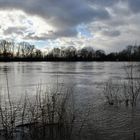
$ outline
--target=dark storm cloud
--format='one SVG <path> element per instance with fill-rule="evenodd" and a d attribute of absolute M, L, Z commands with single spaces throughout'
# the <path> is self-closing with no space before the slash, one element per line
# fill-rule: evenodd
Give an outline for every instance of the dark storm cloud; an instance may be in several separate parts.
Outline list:
<path fill-rule="evenodd" d="M 47 22 L 48 23 L 55 27 L 58 32 L 55 34 L 58 34 L 58 36 L 64 35 L 65 34 L 67 36 L 76 35 L 77 32 L 73 29 L 78 25 L 83 23 L 87 23 L 91 21 L 97 20 L 108 19 L 109 17 L 109 15 L 105 8 L 94 8 L 88 1 L 84 0 L 25 0 L 21 1 L 17 0 L 0 0 L 0 8 L 3 9 L 20 9 L 24 11 L 29 14 L 33 15 L 37 15 L 43 17 Z"/>

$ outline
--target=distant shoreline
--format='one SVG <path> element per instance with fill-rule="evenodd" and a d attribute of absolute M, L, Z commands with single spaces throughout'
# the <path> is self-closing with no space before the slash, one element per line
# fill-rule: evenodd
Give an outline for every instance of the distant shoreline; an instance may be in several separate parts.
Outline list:
<path fill-rule="evenodd" d="M 38 59 L 33 60 L 35 59 L 29 60 L 22 59 L 16 60 L 10 59 L 12 60 L 0 60 L 0 62 L 140 62 L 140 60 L 130 60 L 132 61 L 128 60 L 36 60 Z"/>
<path fill-rule="evenodd" d="M 80 49 L 77 49 L 73 46 L 66 47 L 62 48 L 54 48 L 51 50 L 46 52 L 36 48 L 35 46 L 30 44 L 26 42 L 14 43 L 16 42 L 10 42 L 6 40 L 0 40 L 0 62 L 96 62 L 94 61 L 101 62 L 116 62 L 131 61 L 135 61 L 139 62 L 140 60 L 140 46 L 138 45 L 130 45 L 126 47 L 126 48 L 119 52 L 112 52 L 108 54 L 103 50 L 97 49 L 99 50 L 94 50 L 93 47 L 84 47 Z"/>

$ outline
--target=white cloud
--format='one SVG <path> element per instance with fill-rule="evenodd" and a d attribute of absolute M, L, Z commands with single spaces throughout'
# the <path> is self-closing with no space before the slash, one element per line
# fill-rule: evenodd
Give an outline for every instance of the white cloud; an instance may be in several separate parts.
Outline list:
<path fill-rule="evenodd" d="M 34 16 L 30 16 L 23 12 L 24 11 L 16 10 L 11 10 L 13 11 L 6 10 L 8 11 L 4 10 L 6 11 L 0 11 L 0 18 L 1 16 L 0 25 L 0 34 L 1 38 L 18 38 L 22 40 L 23 39 L 27 36 L 33 34 L 31 35 L 40 36 L 42 34 L 51 32 L 54 29 L 49 25 L 40 17 Z"/>

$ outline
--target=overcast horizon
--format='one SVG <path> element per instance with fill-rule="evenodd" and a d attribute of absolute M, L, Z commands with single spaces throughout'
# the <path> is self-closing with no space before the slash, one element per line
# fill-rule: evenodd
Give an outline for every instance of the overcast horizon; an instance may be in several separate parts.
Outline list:
<path fill-rule="evenodd" d="M 132 44 L 132 45 L 140 43 L 139 39 L 140 33 L 139 26 L 140 28 L 140 0 L 58 0 L 26 0 L 22 1 L 16 0 L 0 0 L 0 18 L 1 16 L 0 25 L 0 39 L 11 39 L 17 42 L 20 41 L 26 41 L 36 45 L 40 49 L 66 46 L 74 46 L 78 48 L 89 46 L 93 47 L 95 49 L 102 49 L 107 52 L 123 50 L 127 45 Z"/>

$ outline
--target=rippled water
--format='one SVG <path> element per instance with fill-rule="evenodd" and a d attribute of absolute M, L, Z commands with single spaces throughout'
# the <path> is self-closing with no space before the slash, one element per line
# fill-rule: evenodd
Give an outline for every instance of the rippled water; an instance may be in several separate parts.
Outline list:
<path fill-rule="evenodd" d="M 105 100 L 102 94 L 102 86 L 104 82 L 110 78 L 113 79 L 123 80 L 126 79 L 126 76 L 124 68 L 125 64 L 122 62 L 112 63 L 114 62 L 66 62 L 68 63 L 62 62 L 35 62 L 31 63 L 21 62 L 15 62 L 13 63 L 0 63 L 0 86 L 2 90 L 2 94 L 4 95 L 6 91 L 6 72 L 8 76 L 8 81 L 11 94 L 13 99 L 17 99 L 24 95 L 27 93 L 31 96 L 35 94 L 36 88 L 38 84 L 41 84 L 44 89 L 48 88 L 56 88 L 57 83 L 62 84 L 68 87 L 72 87 L 76 100 L 76 104 L 81 110 L 86 111 L 88 107 L 92 108 L 87 125 L 87 131 L 86 135 L 83 139 L 116 140 L 133 140 L 133 133 L 136 132 L 137 138 L 140 138 L 140 122 L 139 124 L 140 116 L 140 108 L 133 110 L 129 108 L 108 106 L 105 102 Z M 135 63 L 139 65 L 140 63 Z"/>

